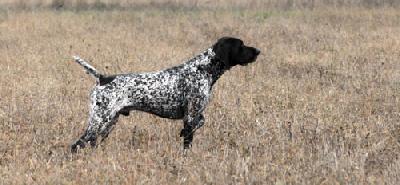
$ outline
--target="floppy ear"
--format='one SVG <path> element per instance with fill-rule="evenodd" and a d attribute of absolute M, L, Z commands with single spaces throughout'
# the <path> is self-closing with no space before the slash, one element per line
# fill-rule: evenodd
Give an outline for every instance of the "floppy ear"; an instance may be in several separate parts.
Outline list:
<path fill-rule="evenodd" d="M 213 47 L 213 49 L 215 53 L 215 58 L 223 62 L 226 66 L 230 66 L 230 48 L 226 42 L 219 40 Z"/>

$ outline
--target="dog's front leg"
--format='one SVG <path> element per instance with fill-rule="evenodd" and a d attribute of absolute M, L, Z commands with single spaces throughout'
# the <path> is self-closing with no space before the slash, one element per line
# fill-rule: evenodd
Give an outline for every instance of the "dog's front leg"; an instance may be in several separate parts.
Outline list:
<path fill-rule="evenodd" d="M 193 140 L 193 136 L 195 131 L 203 125 L 204 125 L 204 116 L 200 113 L 193 117 L 189 115 L 184 118 L 184 128 L 181 130 L 180 137 L 183 137 L 184 145 L 184 149 L 187 149 L 191 147 L 191 144 Z"/>
<path fill-rule="evenodd" d="M 205 93 L 196 92 L 194 93 L 189 95 L 187 99 L 187 104 L 185 107 L 184 117 L 183 121 L 184 123 L 184 127 L 181 131 L 180 136 L 183 137 L 184 143 L 184 149 L 187 149 L 191 147 L 191 144 L 193 140 L 193 136 L 195 131 L 199 128 L 204 125 L 204 120 L 203 111 L 205 108 L 208 102 L 209 94 L 205 92 Z M 202 88 L 196 88 L 197 90 L 200 89 L 208 89 L 207 85 L 206 87 Z M 203 84 L 206 85 L 208 84 Z"/>

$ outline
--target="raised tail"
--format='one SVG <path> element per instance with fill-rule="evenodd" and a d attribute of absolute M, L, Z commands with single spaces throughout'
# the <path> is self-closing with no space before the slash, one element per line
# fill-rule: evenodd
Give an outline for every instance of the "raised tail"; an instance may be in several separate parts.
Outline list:
<path fill-rule="evenodd" d="M 97 79 L 99 79 L 103 77 L 103 75 L 101 74 L 92 66 L 78 56 L 73 56 L 73 57 L 75 61 L 76 62 L 82 66 L 83 66 L 87 73 L 91 75 Z"/>

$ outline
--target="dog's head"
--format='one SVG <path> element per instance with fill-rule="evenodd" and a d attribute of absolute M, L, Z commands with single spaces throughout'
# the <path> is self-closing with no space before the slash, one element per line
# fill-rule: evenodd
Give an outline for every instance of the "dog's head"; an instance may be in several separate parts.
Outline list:
<path fill-rule="evenodd" d="M 222 61 L 227 67 L 231 67 L 239 64 L 240 65 L 244 66 L 255 61 L 257 57 L 260 53 L 260 50 L 256 48 L 244 45 L 243 41 L 239 39 L 230 37 L 223 37 L 218 40 L 217 43 L 215 43 L 213 47 L 213 51 L 216 53 L 215 58 L 216 58 Z"/>

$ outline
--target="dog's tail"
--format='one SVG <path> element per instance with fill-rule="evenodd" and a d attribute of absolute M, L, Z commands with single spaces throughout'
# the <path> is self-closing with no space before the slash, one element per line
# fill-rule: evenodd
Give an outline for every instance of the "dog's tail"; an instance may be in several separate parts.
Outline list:
<path fill-rule="evenodd" d="M 103 75 L 101 74 L 92 66 L 78 56 L 73 56 L 73 57 L 75 61 L 76 62 L 82 66 L 83 66 L 87 73 L 91 75 L 97 79 L 99 79 L 103 77 Z"/>

